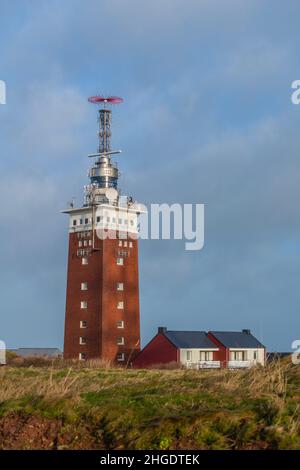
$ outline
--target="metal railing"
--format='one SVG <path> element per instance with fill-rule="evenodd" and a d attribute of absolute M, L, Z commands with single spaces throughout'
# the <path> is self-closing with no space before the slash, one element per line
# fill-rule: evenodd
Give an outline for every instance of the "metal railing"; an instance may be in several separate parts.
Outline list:
<path fill-rule="evenodd" d="M 186 367 L 189 369 L 198 369 L 196 370 L 203 369 L 211 369 L 220 368 L 221 366 L 220 361 L 199 361 L 195 362 L 188 362 L 186 363 Z"/>

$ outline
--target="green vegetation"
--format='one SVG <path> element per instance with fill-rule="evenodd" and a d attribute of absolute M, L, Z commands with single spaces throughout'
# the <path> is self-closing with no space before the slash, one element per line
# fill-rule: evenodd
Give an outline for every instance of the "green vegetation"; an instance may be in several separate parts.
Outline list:
<path fill-rule="evenodd" d="M 0 449 L 22 448 L 65 449 L 300 449 L 300 367 L 287 363 L 278 362 L 269 365 L 265 369 L 257 368 L 246 371 L 128 370 L 92 367 L 86 368 L 74 363 L 71 367 L 66 367 L 64 363 L 42 366 L 33 362 L 31 366 L 9 366 L 0 368 Z"/>

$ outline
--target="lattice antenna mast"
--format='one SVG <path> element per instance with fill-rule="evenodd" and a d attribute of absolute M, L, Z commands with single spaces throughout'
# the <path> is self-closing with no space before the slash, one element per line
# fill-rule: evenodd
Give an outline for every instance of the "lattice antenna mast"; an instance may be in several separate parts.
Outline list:
<path fill-rule="evenodd" d="M 93 96 L 88 99 L 89 102 L 102 106 L 100 107 L 98 116 L 99 128 L 98 134 L 99 138 L 98 153 L 89 155 L 91 157 L 98 157 L 93 166 L 89 172 L 91 183 L 98 188 L 117 188 L 117 182 L 119 174 L 116 163 L 111 161 L 111 155 L 120 153 L 120 150 L 114 151 L 111 150 L 111 118 L 112 114 L 111 110 L 106 107 L 109 105 L 123 103 L 123 98 L 113 96 L 109 97 L 97 96 Z"/>

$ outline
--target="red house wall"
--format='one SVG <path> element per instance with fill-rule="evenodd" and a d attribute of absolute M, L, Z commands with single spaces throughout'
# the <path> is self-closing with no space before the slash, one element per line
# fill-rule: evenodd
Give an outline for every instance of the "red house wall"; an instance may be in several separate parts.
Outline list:
<path fill-rule="evenodd" d="M 227 363 L 229 360 L 229 349 L 225 347 L 222 343 L 217 340 L 211 332 L 208 332 L 207 337 L 219 347 L 219 351 L 214 352 L 214 360 L 219 360 L 221 365 L 221 367 L 227 367 Z"/>
<path fill-rule="evenodd" d="M 172 362 L 178 362 L 178 350 L 163 334 L 159 333 L 153 338 L 137 356 L 133 362 L 133 368 L 146 368 L 156 364 L 166 364 Z"/>

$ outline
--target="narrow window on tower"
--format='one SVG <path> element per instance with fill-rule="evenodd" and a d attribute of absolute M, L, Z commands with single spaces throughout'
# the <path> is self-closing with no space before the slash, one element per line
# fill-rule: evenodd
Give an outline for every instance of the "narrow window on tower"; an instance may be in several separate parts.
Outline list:
<path fill-rule="evenodd" d="M 125 356 L 124 353 L 118 353 L 117 355 L 117 359 L 120 363 L 121 362 L 125 360 Z"/>
<path fill-rule="evenodd" d="M 79 353 L 79 360 L 86 360 L 86 353 Z"/>
<path fill-rule="evenodd" d="M 87 309 L 87 301 L 81 301 L 80 304 L 80 308 L 83 309 Z"/>
<path fill-rule="evenodd" d="M 73 220 L 73 226 L 76 226 L 77 224 L 77 220 Z"/>
<path fill-rule="evenodd" d="M 124 345 L 125 341 L 124 342 L 124 337 L 118 337 L 117 340 L 117 345 Z"/>
<path fill-rule="evenodd" d="M 119 291 L 123 291 L 124 289 L 124 284 L 120 282 L 118 282 L 117 285 L 117 290 Z"/>
<path fill-rule="evenodd" d="M 88 288 L 88 283 L 86 282 L 82 282 L 81 285 L 81 290 L 87 290 Z"/>
<path fill-rule="evenodd" d="M 122 329 L 124 328 L 124 322 L 125 321 L 121 320 L 117 322 L 117 328 Z"/>
<path fill-rule="evenodd" d="M 124 309 L 124 302 L 123 301 L 119 301 L 117 305 L 117 308 L 120 309 Z"/>
<path fill-rule="evenodd" d="M 124 259 L 119 257 L 118 259 L 117 257 L 117 265 L 123 265 L 124 263 Z"/>
<path fill-rule="evenodd" d="M 83 320 L 81 321 L 80 322 L 80 328 L 87 328 L 87 321 Z"/>
<path fill-rule="evenodd" d="M 82 265 L 87 265 L 88 263 L 88 258 L 83 257 L 82 260 Z"/>
<path fill-rule="evenodd" d="M 81 345 L 85 345 L 86 343 L 86 338 L 85 337 L 81 337 L 79 338 L 79 342 Z"/>
<path fill-rule="evenodd" d="M 89 221 L 88 218 L 85 218 L 85 224 L 88 224 Z"/>

